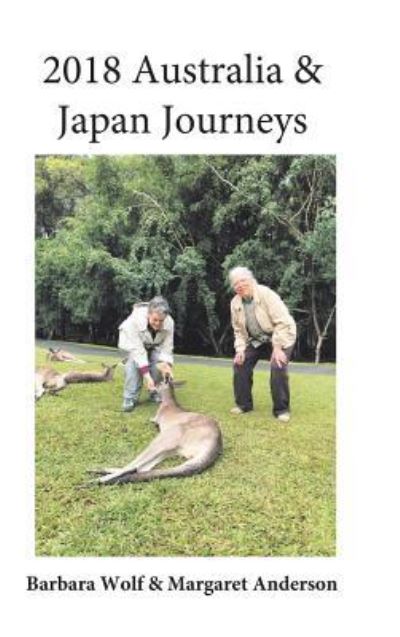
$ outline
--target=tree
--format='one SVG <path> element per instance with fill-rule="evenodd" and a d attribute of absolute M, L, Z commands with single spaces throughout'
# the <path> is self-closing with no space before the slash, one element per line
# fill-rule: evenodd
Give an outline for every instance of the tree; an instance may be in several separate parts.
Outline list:
<path fill-rule="evenodd" d="M 36 187 L 35 202 L 36 216 L 35 231 L 37 237 L 52 236 L 56 231 L 60 220 L 74 213 L 76 204 L 87 192 L 88 187 L 86 174 L 87 160 L 81 157 L 55 156 L 38 156 L 36 160 L 35 168 L 36 176 Z"/>
<path fill-rule="evenodd" d="M 229 309 L 231 294 L 227 282 L 228 269 L 237 265 L 248 265 L 260 280 L 279 292 L 294 314 L 299 328 L 296 356 L 308 358 L 312 348 L 315 361 L 334 352 L 335 273 L 335 167 L 333 158 L 328 156 L 124 156 L 100 157 L 41 157 L 37 159 L 37 205 L 39 237 L 37 241 L 37 328 L 41 333 L 115 343 L 118 323 L 130 312 L 132 303 L 162 293 L 170 301 L 176 321 L 178 351 L 195 353 L 231 354 L 233 342 Z"/>

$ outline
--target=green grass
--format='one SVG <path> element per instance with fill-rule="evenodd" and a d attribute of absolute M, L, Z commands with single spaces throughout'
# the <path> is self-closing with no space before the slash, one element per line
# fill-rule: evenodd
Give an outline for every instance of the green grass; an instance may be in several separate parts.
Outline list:
<path fill-rule="evenodd" d="M 281 425 L 272 417 L 266 363 L 260 363 L 254 382 L 255 411 L 244 416 L 231 416 L 228 409 L 233 405 L 231 369 L 195 365 L 176 365 L 176 377 L 188 383 L 176 391 L 182 406 L 214 416 L 220 423 L 224 440 L 224 454 L 212 468 L 201 475 L 183 479 L 168 479 L 146 483 L 78 490 L 75 486 L 87 480 L 85 470 L 92 467 L 119 466 L 129 461 L 155 436 L 156 428 L 149 421 L 157 407 L 145 401 L 145 391 L 138 408 L 131 414 L 120 413 L 124 370 L 118 366 L 114 382 L 109 383 L 70 385 L 56 397 L 45 395 L 36 405 L 36 555 L 56 556 L 327 556 L 335 554 L 335 378 L 330 376 L 291 374 L 292 418 L 289 425 Z M 88 364 L 54 363 L 56 369 L 101 369 L 99 356 L 87 357 Z M 37 362 L 44 363 L 44 350 L 38 350 Z M 104 356 L 104 362 L 113 361 L 115 357 Z"/>

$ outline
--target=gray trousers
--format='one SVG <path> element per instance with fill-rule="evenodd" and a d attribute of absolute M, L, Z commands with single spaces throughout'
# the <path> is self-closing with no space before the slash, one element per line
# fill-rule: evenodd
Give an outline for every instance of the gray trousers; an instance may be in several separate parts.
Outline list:
<path fill-rule="evenodd" d="M 123 396 L 124 400 L 132 400 L 137 401 L 143 384 L 143 378 L 137 365 L 132 358 L 131 354 L 129 354 L 125 366 L 125 380 Z M 157 368 L 156 365 L 159 360 L 159 354 L 160 353 L 153 349 L 148 351 L 149 361 L 149 372 L 156 384 L 162 380 L 162 375 Z"/>
<path fill-rule="evenodd" d="M 245 351 L 245 362 L 241 365 L 234 364 L 234 392 L 236 404 L 245 412 L 253 410 L 252 386 L 253 384 L 253 370 L 262 354 L 265 354 L 266 348 L 270 349 L 272 347 L 263 345 L 256 348 L 249 344 Z M 274 363 L 270 365 L 270 387 L 272 399 L 273 412 L 274 416 L 290 411 L 290 397 L 288 371 L 288 365 L 285 365 L 280 368 Z M 289 362 L 293 347 L 283 349 Z"/>

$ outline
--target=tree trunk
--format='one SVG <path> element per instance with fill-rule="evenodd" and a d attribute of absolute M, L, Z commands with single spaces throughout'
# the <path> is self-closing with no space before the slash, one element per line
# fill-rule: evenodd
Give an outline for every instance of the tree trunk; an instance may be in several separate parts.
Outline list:
<path fill-rule="evenodd" d="M 88 327 L 89 333 L 89 339 L 91 343 L 95 343 L 96 341 L 96 330 L 93 324 L 91 322 Z"/>
<path fill-rule="evenodd" d="M 210 328 L 208 328 L 207 332 L 202 331 L 204 330 L 199 329 L 197 330 L 199 334 L 205 342 L 210 344 L 213 348 L 215 354 L 218 356 L 220 352 L 219 351 L 219 346 Z"/>
<path fill-rule="evenodd" d="M 218 351 L 221 356 L 224 352 L 224 343 L 226 338 L 228 334 L 229 328 L 231 328 L 231 324 L 232 323 L 228 322 L 223 331 L 222 334 L 218 340 Z"/>
<path fill-rule="evenodd" d="M 322 333 L 319 327 L 319 322 L 318 322 L 316 306 L 314 301 L 313 306 L 313 312 L 314 324 L 317 334 L 317 341 L 315 349 L 315 364 L 319 364 L 322 346 L 327 334 L 329 327 L 334 315 L 336 303 L 332 308 L 329 314 Z"/>
<path fill-rule="evenodd" d="M 323 342 L 323 337 L 318 335 L 317 342 L 315 349 L 315 357 L 314 361 L 317 366 L 320 362 L 320 358 L 321 350 Z"/>

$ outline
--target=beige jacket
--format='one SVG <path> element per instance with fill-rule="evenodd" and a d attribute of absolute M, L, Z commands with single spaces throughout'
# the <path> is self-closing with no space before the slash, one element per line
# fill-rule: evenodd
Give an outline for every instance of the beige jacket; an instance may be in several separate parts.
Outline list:
<path fill-rule="evenodd" d="M 273 346 L 280 346 L 284 348 L 292 346 L 296 339 L 296 325 L 286 306 L 278 294 L 266 286 L 255 283 L 253 296 L 255 305 L 255 314 L 262 330 L 268 334 L 272 334 L 272 342 Z M 244 353 L 249 337 L 245 323 L 245 315 L 241 296 L 237 295 L 231 300 L 231 320 L 234 333 L 234 345 L 236 353 Z"/>

